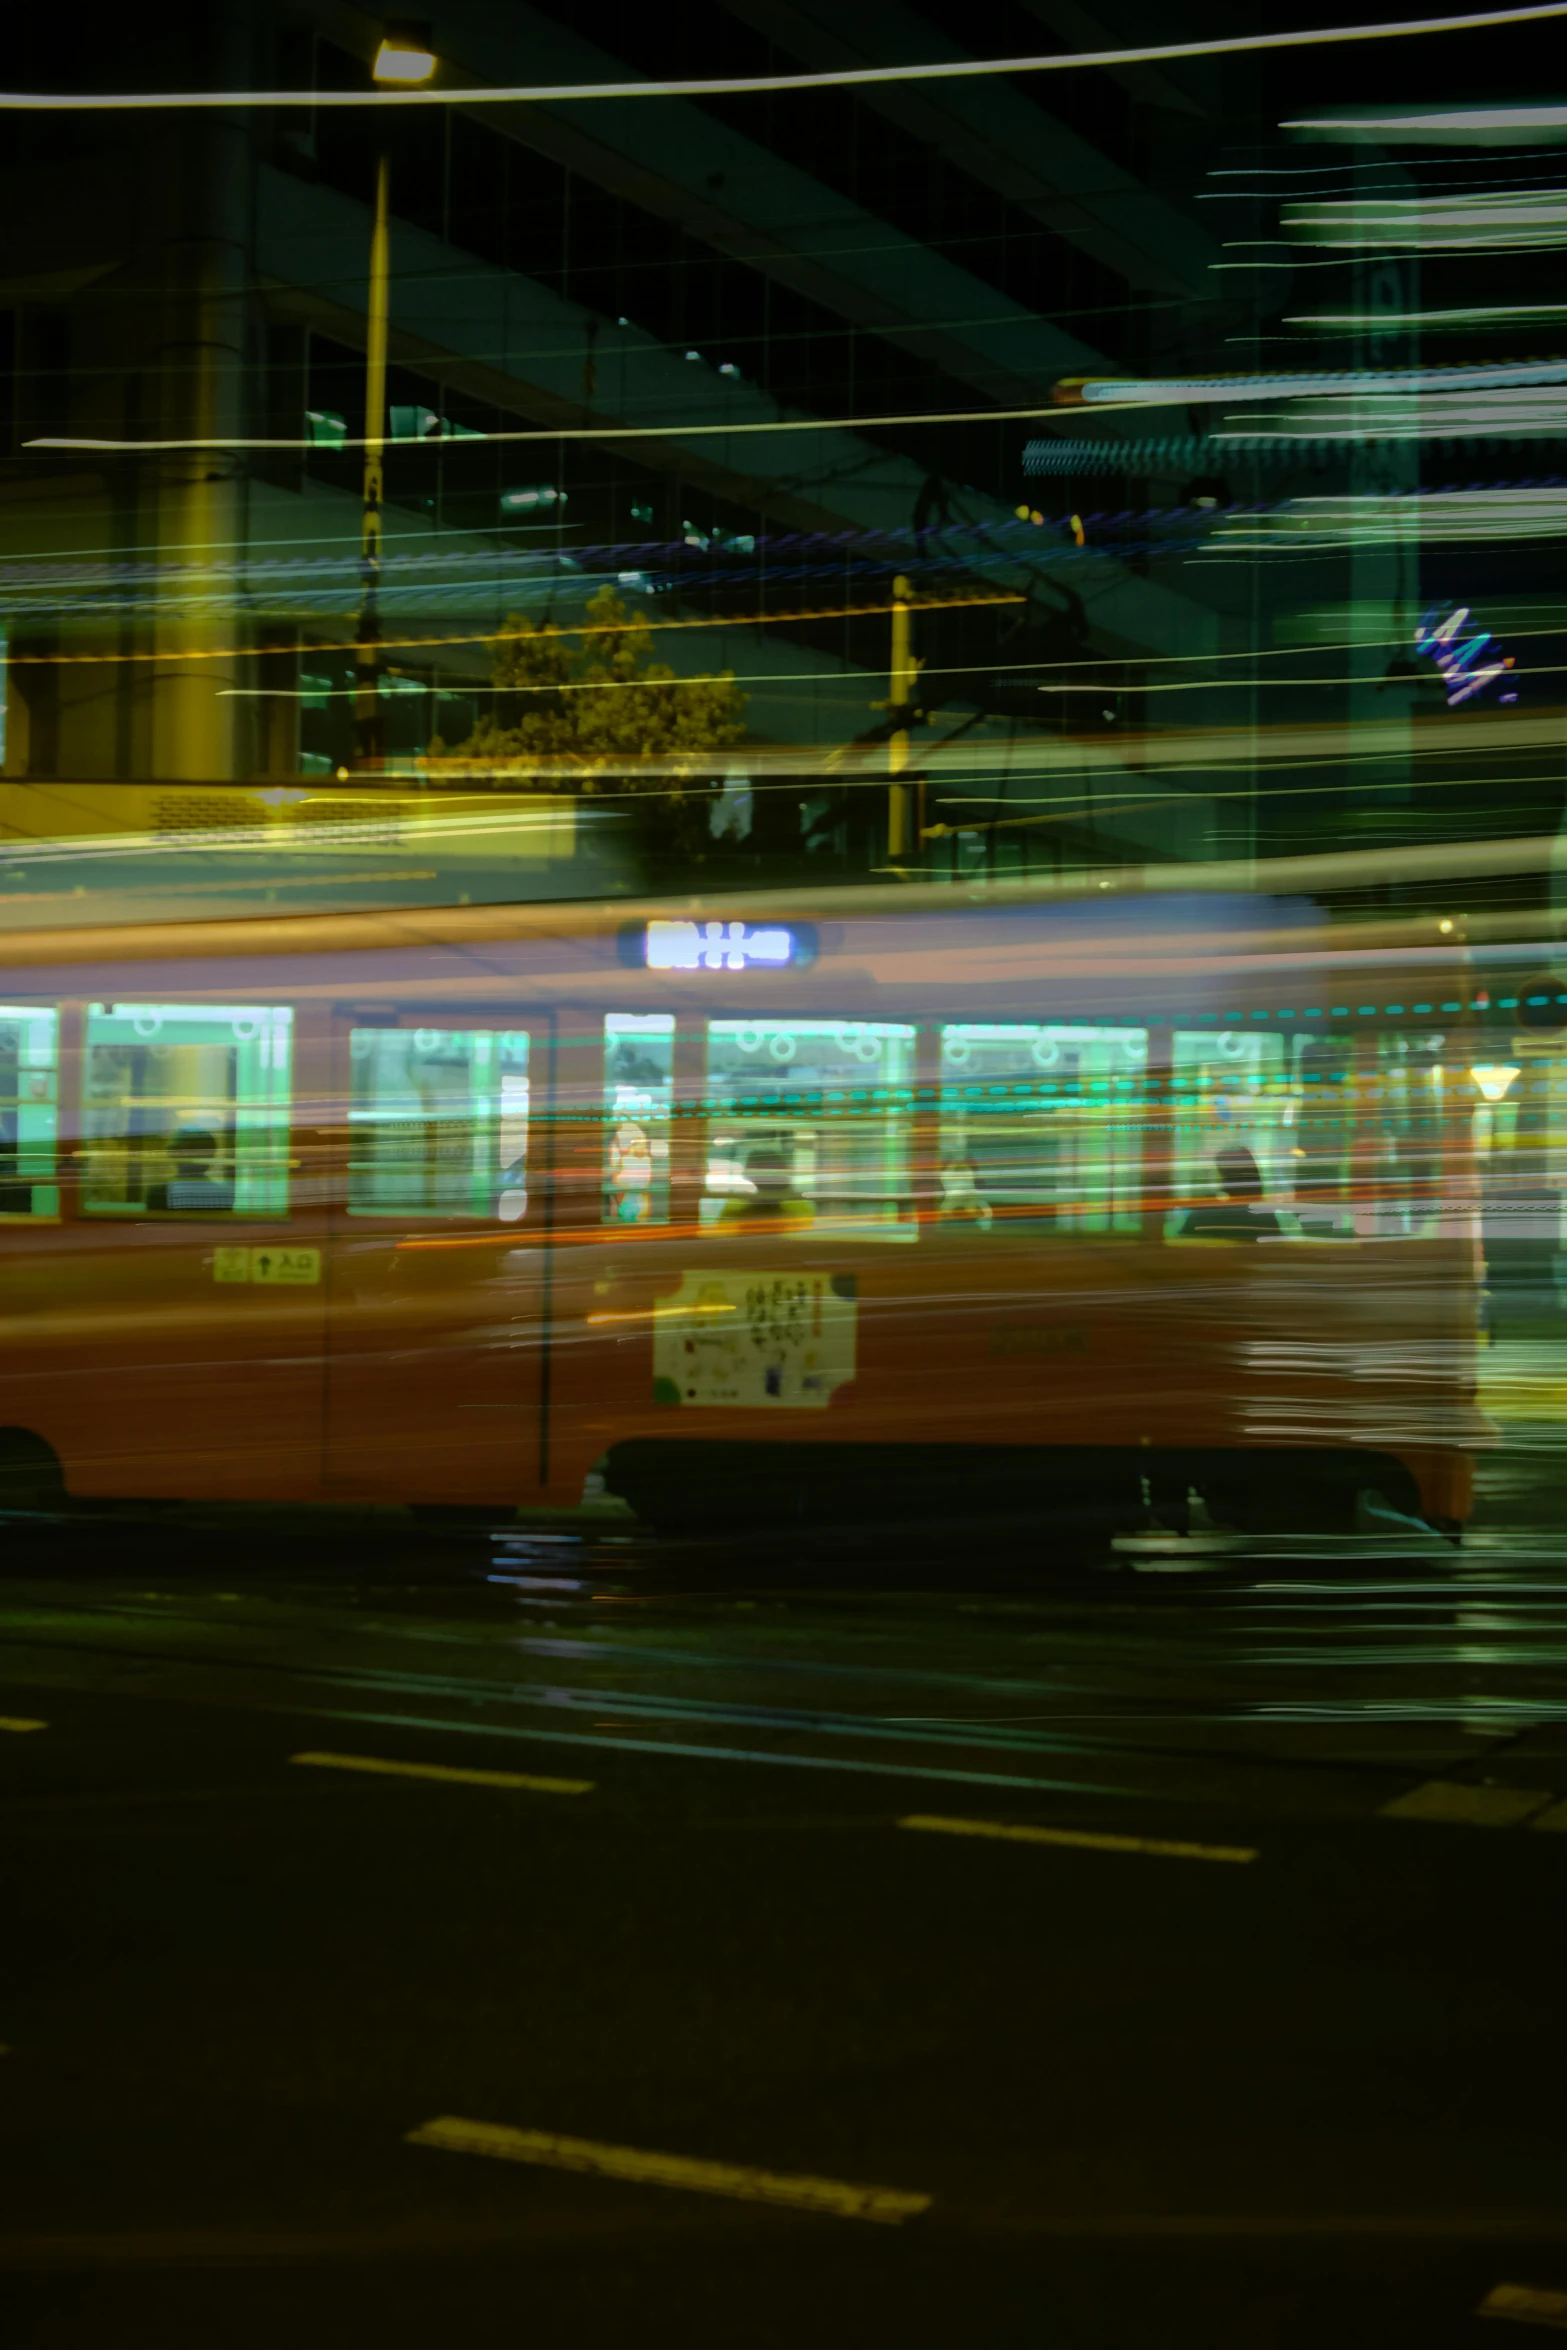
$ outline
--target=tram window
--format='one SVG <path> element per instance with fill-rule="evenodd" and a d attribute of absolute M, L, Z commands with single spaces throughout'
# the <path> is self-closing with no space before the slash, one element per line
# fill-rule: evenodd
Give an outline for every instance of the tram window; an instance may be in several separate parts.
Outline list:
<path fill-rule="evenodd" d="M 612 1224 L 667 1223 L 669 1216 L 669 1183 L 674 1027 L 673 1015 L 610 1015 L 605 1018 L 603 1099 L 604 1125 L 603 1221 Z"/>
<path fill-rule="evenodd" d="M 1290 1156 L 1295 1216 L 1305 1237 L 1423 1237 L 1438 1231 L 1443 1217 L 1445 1144 L 1458 1115 L 1470 1115 L 1473 1090 L 1466 1069 L 1446 1066 L 1444 1036 L 1362 1033 L 1345 1040 L 1300 1034 L 1291 1039 L 1297 1104 Z"/>
<path fill-rule="evenodd" d="M 288 1007 L 96 1004 L 87 1011 L 84 1064 L 82 1208 L 100 1215 L 277 1216 L 287 1212 L 292 1013 Z"/>
<path fill-rule="evenodd" d="M 1169 1113 L 1171 1206 L 1166 1216 L 1167 1237 L 1243 1237 L 1253 1221 L 1257 1235 L 1279 1231 L 1274 1203 L 1290 1191 L 1294 1092 L 1283 1033 L 1176 1032 L 1172 1040 Z M 1249 1208 L 1249 1183 L 1260 1185 L 1256 1210 Z M 1257 1174 L 1238 1178 L 1229 1170 L 1246 1170 L 1248 1157 Z"/>
<path fill-rule="evenodd" d="M 351 1030 L 349 1208 L 353 1214 L 492 1218 L 514 1223 L 526 1213 L 529 1098 L 527 1033 L 376 1028 Z"/>
<path fill-rule="evenodd" d="M 56 1179 L 58 1019 L 52 1008 L 0 1008 L 0 1219 L 56 1216 L 59 1211 L 59 1191 Z"/>
<path fill-rule="evenodd" d="M 1170 1237 L 1240 1234 L 1215 1216 L 1232 1215 L 1236 1201 L 1261 1232 L 1287 1239 L 1417 1236 L 1435 1228 L 1441 1213 L 1443 1140 L 1451 1121 L 1454 1074 L 1442 1067 L 1443 1038 L 1369 1033 L 1327 1037 L 1309 1033 L 1175 1033 L 1172 1056 L 1173 1205 L 1165 1222 Z M 1256 1175 L 1240 1187 L 1226 1169 L 1243 1168 L 1248 1153 Z"/>
<path fill-rule="evenodd" d="M 913 1240 L 917 1235 L 911 1192 L 914 1028 L 901 1024 L 824 1020 L 710 1020 L 707 1053 L 707 1160 L 700 1220 L 710 1228 L 774 1218 L 803 1232 L 853 1232 L 856 1236 Z"/>
<path fill-rule="evenodd" d="M 1010 1232 L 1137 1233 L 1140 1223 L 1140 1131 L 1147 1059 L 1146 1029 L 1076 1025 L 953 1025 L 942 1031 L 939 1214 L 945 1222 Z"/>

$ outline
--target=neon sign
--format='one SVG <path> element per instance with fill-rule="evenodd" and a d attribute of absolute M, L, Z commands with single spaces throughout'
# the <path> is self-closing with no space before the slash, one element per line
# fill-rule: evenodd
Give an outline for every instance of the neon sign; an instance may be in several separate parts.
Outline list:
<path fill-rule="evenodd" d="M 737 972 L 755 968 L 778 970 L 814 962 L 814 939 L 800 927 L 764 924 L 753 928 L 738 919 L 649 921 L 642 936 L 644 963 L 650 971 Z"/>
<path fill-rule="evenodd" d="M 1415 650 L 1431 658 L 1445 680 L 1447 706 L 1454 707 L 1511 675 L 1515 657 L 1503 655 L 1489 632 L 1472 628 L 1470 607 L 1459 605 L 1429 607 L 1414 632 Z M 1515 688 L 1497 694 L 1499 704 L 1516 703 L 1517 693 Z"/>

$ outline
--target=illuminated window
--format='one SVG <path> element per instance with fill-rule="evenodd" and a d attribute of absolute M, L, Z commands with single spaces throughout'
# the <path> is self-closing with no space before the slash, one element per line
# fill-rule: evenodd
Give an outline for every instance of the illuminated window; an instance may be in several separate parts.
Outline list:
<path fill-rule="evenodd" d="M 1165 1228 L 1171 1237 L 1326 1239 L 1415 1236 L 1434 1228 L 1441 1211 L 1443 1153 L 1453 1113 L 1441 1035 L 1236 1033 L 1175 1033 L 1172 1054 L 1172 1204 Z"/>
<path fill-rule="evenodd" d="M 1464 1069 L 1446 1067 L 1444 1036 L 1363 1032 L 1348 1039 L 1298 1035 L 1291 1040 L 1297 1102 L 1287 1158 L 1295 1219 L 1306 1237 L 1420 1237 L 1440 1228 L 1445 1190 L 1444 1159 L 1459 1119 L 1472 1115 L 1473 1092 Z"/>
<path fill-rule="evenodd" d="M 1145 1029 L 1078 1025 L 954 1025 L 943 1028 L 939 1215 L 944 1223 L 1005 1232 L 1136 1233 L 1140 1223 L 1140 1132 L 1147 1056 Z"/>
<path fill-rule="evenodd" d="M 605 1018 L 603 1096 L 605 1136 L 603 1221 L 610 1224 L 634 1225 L 668 1222 L 674 1016 L 670 1015 L 610 1015 Z"/>
<path fill-rule="evenodd" d="M 58 1070 L 58 1025 L 55 1011 L 41 1008 L 0 1008 L 0 1217 L 55 1217 L 60 1210 L 56 1171 Z"/>
<path fill-rule="evenodd" d="M 98 1004 L 88 1008 L 85 1039 L 82 1208 L 89 1213 L 128 1216 L 278 1216 L 287 1212 L 292 1011 L 285 1007 Z"/>
<path fill-rule="evenodd" d="M 1172 1039 L 1169 1114 L 1169 1181 L 1171 1201 L 1165 1224 L 1169 1237 L 1251 1237 L 1279 1229 L 1272 1208 L 1288 1189 L 1295 1094 L 1282 1033 L 1176 1032 Z"/>
<path fill-rule="evenodd" d="M 356 1214 L 520 1219 L 526 1214 L 529 1104 L 528 1037 L 526 1033 L 373 1028 L 350 1032 L 351 1069 L 349 1207 Z"/>
<path fill-rule="evenodd" d="M 781 1228 L 897 1239 L 916 1237 L 910 1178 L 914 1028 L 900 1024 L 824 1020 L 711 1020 L 707 1059 L 708 1155 L 701 1219 L 715 1228 L 776 1220 Z"/>

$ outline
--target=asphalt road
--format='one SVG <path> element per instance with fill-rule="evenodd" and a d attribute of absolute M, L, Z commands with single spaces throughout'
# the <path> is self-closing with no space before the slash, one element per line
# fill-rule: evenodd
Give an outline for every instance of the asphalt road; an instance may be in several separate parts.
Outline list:
<path fill-rule="evenodd" d="M 1484 2345 L 1495 2322 L 1567 2318 L 1567 2157 L 1561 2005 L 1567 1945 L 1567 1557 L 1496 1470 L 1494 1525 L 1469 1548 L 1256 1563 L 1213 1582 L 1056 1574 L 1023 1529 L 923 1529 L 854 1550 L 651 1545 L 616 1527 L 520 1529 L 466 1544 L 376 1525 L 10 1527 L 0 1604 L 0 1821 L 8 1898 L 0 2011 L 0 2289 L 8 2345 L 378 2342 L 743 2345 Z"/>

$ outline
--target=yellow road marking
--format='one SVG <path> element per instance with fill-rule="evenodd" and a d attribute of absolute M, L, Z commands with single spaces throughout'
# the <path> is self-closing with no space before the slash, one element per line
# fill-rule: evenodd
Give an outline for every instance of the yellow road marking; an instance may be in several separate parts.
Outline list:
<path fill-rule="evenodd" d="M 1505 2318 L 1567 2331 L 1567 2292 L 1504 2282 L 1494 2287 L 1478 2307 L 1477 2314 L 1488 2317 Z"/>
<path fill-rule="evenodd" d="M 8 1732 L 20 1734 L 44 1730 L 48 1726 L 45 1721 L 21 1717 L 0 1716 L 0 1732 Z"/>
<path fill-rule="evenodd" d="M 463 1767 L 413 1763 L 382 1758 L 321 1751 L 305 1751 L 291 1756 L 292 1764 L 361 1773 L 565 1795 L 592 1792 L 595 1782 Z"/>
<path fill-rule="evenodd" d="M 1478 1786 L 1433 1779 L 1379 1807 L 1383 1817 L 1496 1827 L 1515 1826 L 1555 1802 L 1551 1791 L 1495 1786 Z"/>
<path fill-rule="evenodd" d="M 1549 1831 L 1567 1831 L 1567 1800 L 1554 1802 L 1547 1810 L 1536 1815 L 1529 1823 L 1532 1829 L 1541 1829 Z"/>
<path fill-rule="evenodd" d="M 1008 1823 L 929 1815 L 910 1815 L 897 1823 L 903 1829 L 1030 1843 L 1244 1864 L 1257 1858 L 1257 1849 L 1018 1825 Z"/>
<path fill-rule="evenodd" d="M 445 2116 L 407 2133 L 407 2142 L 457 2152 L 757 2202 L 774 2203 L 836 2216 L 896 2225 L 929 2209 L 931 2196 L 804 2175 L 780 2173 Z"/>

